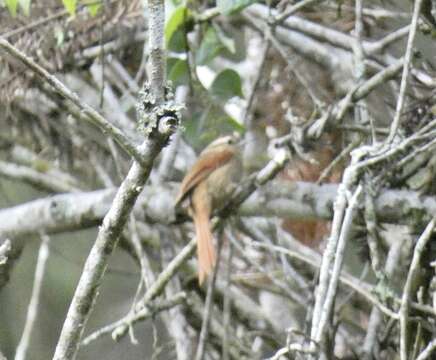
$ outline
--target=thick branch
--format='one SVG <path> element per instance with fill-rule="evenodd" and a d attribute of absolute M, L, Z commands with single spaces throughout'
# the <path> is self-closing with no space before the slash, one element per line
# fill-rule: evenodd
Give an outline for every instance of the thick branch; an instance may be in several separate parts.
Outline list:
<path fill-rule="evenodd" d="M 29 235 L 36 234 L 40 231 L 50 234 L 81 229 L 98 224 L 107 212 L 116 192 L 115 188 L 75 194 L 63 194 L 33 201 L 10 208 L 0 210 L 0 238 L 10 238 L 14 239 Z M 332 219 L 332 209 L 338 186 L 334 184 L 319 185 L 302 182 L 288 183 L 281 181 L 277 181 L 252 194 L 239 209 L 239 214 L 243 216 L 256 216 L 288 218 L 295 219 Z M 429 214 L 436 214 L 436 198 L 429 196 L 422 196 L 417 192 L 406 190 L 393 190 L 383 189 L 375 201 L 376 213 L 381 222 L 390 223 L 404 224 L 417 218 L 430 218 Z M 166 223 L 175 217 L 172 201 L 175 191 L 155 186 L 145 188 L 135 208 L 138 216 L 150 218 L 161 223 Z"/>
<path fill-rule="evenodd" d="M 160 0 L 150 0 L 148 5 L 150 36 L 149 34 L 150 55 L 149 59 L 151 71 L 151 94 L 154 98 L 155 109 L 150 110 L 159 122 L 149 129 L 147 138 L 139 149 L 140 158 L 139 162 L 135 162 L 118 190 L 113 202 L 100 227 L 98 235 L 85 264 L 84 268 L 67 315 L 55 352 L 54 359 L 58 360 L 75 359 L 81 337 L 92 308 L 97 296 L 99 287 L 102 281 L 110 255 L 115 247 L 129 215 L 150 173 L 155 158 L 174 130 L 176 126 L 160 126 L 169 122 L 158 118 L 158 107 L 164 104 L 164 61 L 163 38 L 165 9 L 164 2 Z"/>

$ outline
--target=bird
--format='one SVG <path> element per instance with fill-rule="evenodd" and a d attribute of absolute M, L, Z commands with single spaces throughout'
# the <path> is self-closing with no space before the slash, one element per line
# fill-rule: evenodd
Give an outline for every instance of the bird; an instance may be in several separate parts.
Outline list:
<path fill-rule="evenodd" d="M 242 176 L 242 163 L 240 147 L 238 143 L 238 137 L 234 135 L 230 135 L 217 138 L 212 142 L 200 153 L 198 158 L 186 175 L 181 184 L 175 203 L 177 207 L 186 201 L 188 202 L 188 212 L 194 223 L 197 242 L 198 272 L 199 284 L 201 285 L 212 270 L 216 263 L 216 254 L 214 246 L 210 219 L 214 211 L 223 207 L 235 189 Z"/>

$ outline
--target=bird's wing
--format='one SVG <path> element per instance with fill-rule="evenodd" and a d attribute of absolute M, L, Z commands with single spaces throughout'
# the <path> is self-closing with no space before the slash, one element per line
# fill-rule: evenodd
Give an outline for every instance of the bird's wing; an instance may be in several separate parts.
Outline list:
<path fill-rule="evenodd" d="M 211 152 L 200 155 L 200 156 L 195 163 L 192 168 L 185 177 L 182 182 L 180 188 L 179 193 L 176 200 L 176 205 L 180 203 L 190 192 L 194 187 L 204 179 L 212 172 L 217 168 L 222 166 L 230 160 L 235 153 L 231 150 L 223 150 L 218 153 L 214 152 Z"/>

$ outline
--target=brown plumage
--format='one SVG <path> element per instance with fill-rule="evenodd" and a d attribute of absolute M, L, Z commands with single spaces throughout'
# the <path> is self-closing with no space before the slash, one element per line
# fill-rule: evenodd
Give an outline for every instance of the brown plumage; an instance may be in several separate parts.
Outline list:
<path fill-rule="evenodd" d="M 199 157 L 182 182 L 180 188 L 176 201 L 176 205 L 182 203 L 185 199 L 189 199 L 189 212 L 194 222 L 197 241 L 197 252 L 199 267 L 199 281 L 201 285 L 204 280 L 214 267 L 216 262 L 216 258 L 210 222 L 210 218 L 214 210 L 221 207 L 233 191 L 235 185 L 241 175 L 242 170 L 239 150 L 234 137 L 228 136 L 217 139 L 207 146 L 199 156 Z"/>

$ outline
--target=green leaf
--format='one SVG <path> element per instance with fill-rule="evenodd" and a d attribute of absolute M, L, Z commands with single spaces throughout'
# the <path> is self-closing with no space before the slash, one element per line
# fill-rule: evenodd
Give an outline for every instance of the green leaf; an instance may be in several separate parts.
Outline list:
<path fill-rule="evenodd" d="M 221 51 L 225 49 L 225 47 L 219 38 L 216 31 L 213 26 L 208 28 L 203 38 L 198 51 L 196 55 L 196 65 L 202 65 L 206 64 L 215 58 Z"/>
<path fill-rule="evenodd" d="M 178 53 L 185 53 L 187 50 L 187 44 L 186 39 L 185 32 L 183 28 L 181 28 L 175 32 L 171 38 L 171 39 L 167 45 L 168 50 Z"/>
<path fill-rule="evenodd" d="M 168 72 L 167 77 L 170 81 L 172 81 L 174 86 L 176 86 L 189 83 L 189 67 L 186 60 L 182 60 L 177 58 L 168 58 L 167 68 Z"/>
<path fill-rule="evenodd" d="M 214 26 L 214 28 L 219 39 L 221 43 L 231 54 L 235 54 L 236 52 L 235 40 L 229 36 L 218 26 Z"/>
<path fill-rule="evenodd" d="M 87 5 L 86 6 L 86 7 L 88 11 L 91 16 L 91 17 L 95 17 L 98 13 L 99 11 L 102 7 L 102 3 L 96 2 L 92 2 L 91 0 L 91 3 Z"/>
<path fill-rule="evenodd" d="M 240 11 L 246 7 L 252 4 L 257 2 L 259 0 L 216 0 L 217 7 L 220 12 L 225 15 L 227 15 L 235 13 Z"/>
<path fill-rule="evenodd" d="M 190 20 L 191 16 L 189 9 L 186 8 L 186 6 L 180 6 L 175 9 L 170 17 L 167 22 L 165 29 L 165 36 L 166 44 L 168 45 L 173 36 L 179 29 L 183 28 L 188 20 Z"/>
<path fill-rule="evenodd" d="M 31 0 L 19 0 L 19 4 L 25 16 L 29 16 L 30 14 L 30 10 Z"/>
<path fill-rule="evenodd" d="M 222 106 L 213 104 L 208 104 L 200 111 L 192 114 L 191 117 L 184 118 L 184 138 L 197 150 L 201 149 L 216 138 L 223 135 L 232 133 L 236 131 L 240 133 L 246 132 L 244 126 L 238 123 L 235 119 L 231 117 L 223 111 Z"/>
<path fill-rule="evenodd" d="M 5 0 L 5 3 L 9 11 L 13 18 L 14 17 L 15 17 L 17 12 L 18 0 Z"/>
<path fill-rule="evenodd" d="M 245 133 L 246 129 L 244 125 L 240 123 L 235 119 L 232 117 L 228 116 L 226 119 L 226 120 L 231 128 L 235 131 L 241 134 Z"/>
<path fill-rule="evenodd" d="M 226 69 L 218 74 L 214 80 L 209 90 L 213 96 L 224 102 L 235 96 L 243 97 L 241 82 L 240 77 L 236 71 L 230 69 Z"/>
<path fill-rule="evenodd" d="M 77 0 L 62 0 L 63 3 L 65 8 L 72 17 L 74 17 L 76 12 L 77 2 Z"/>

